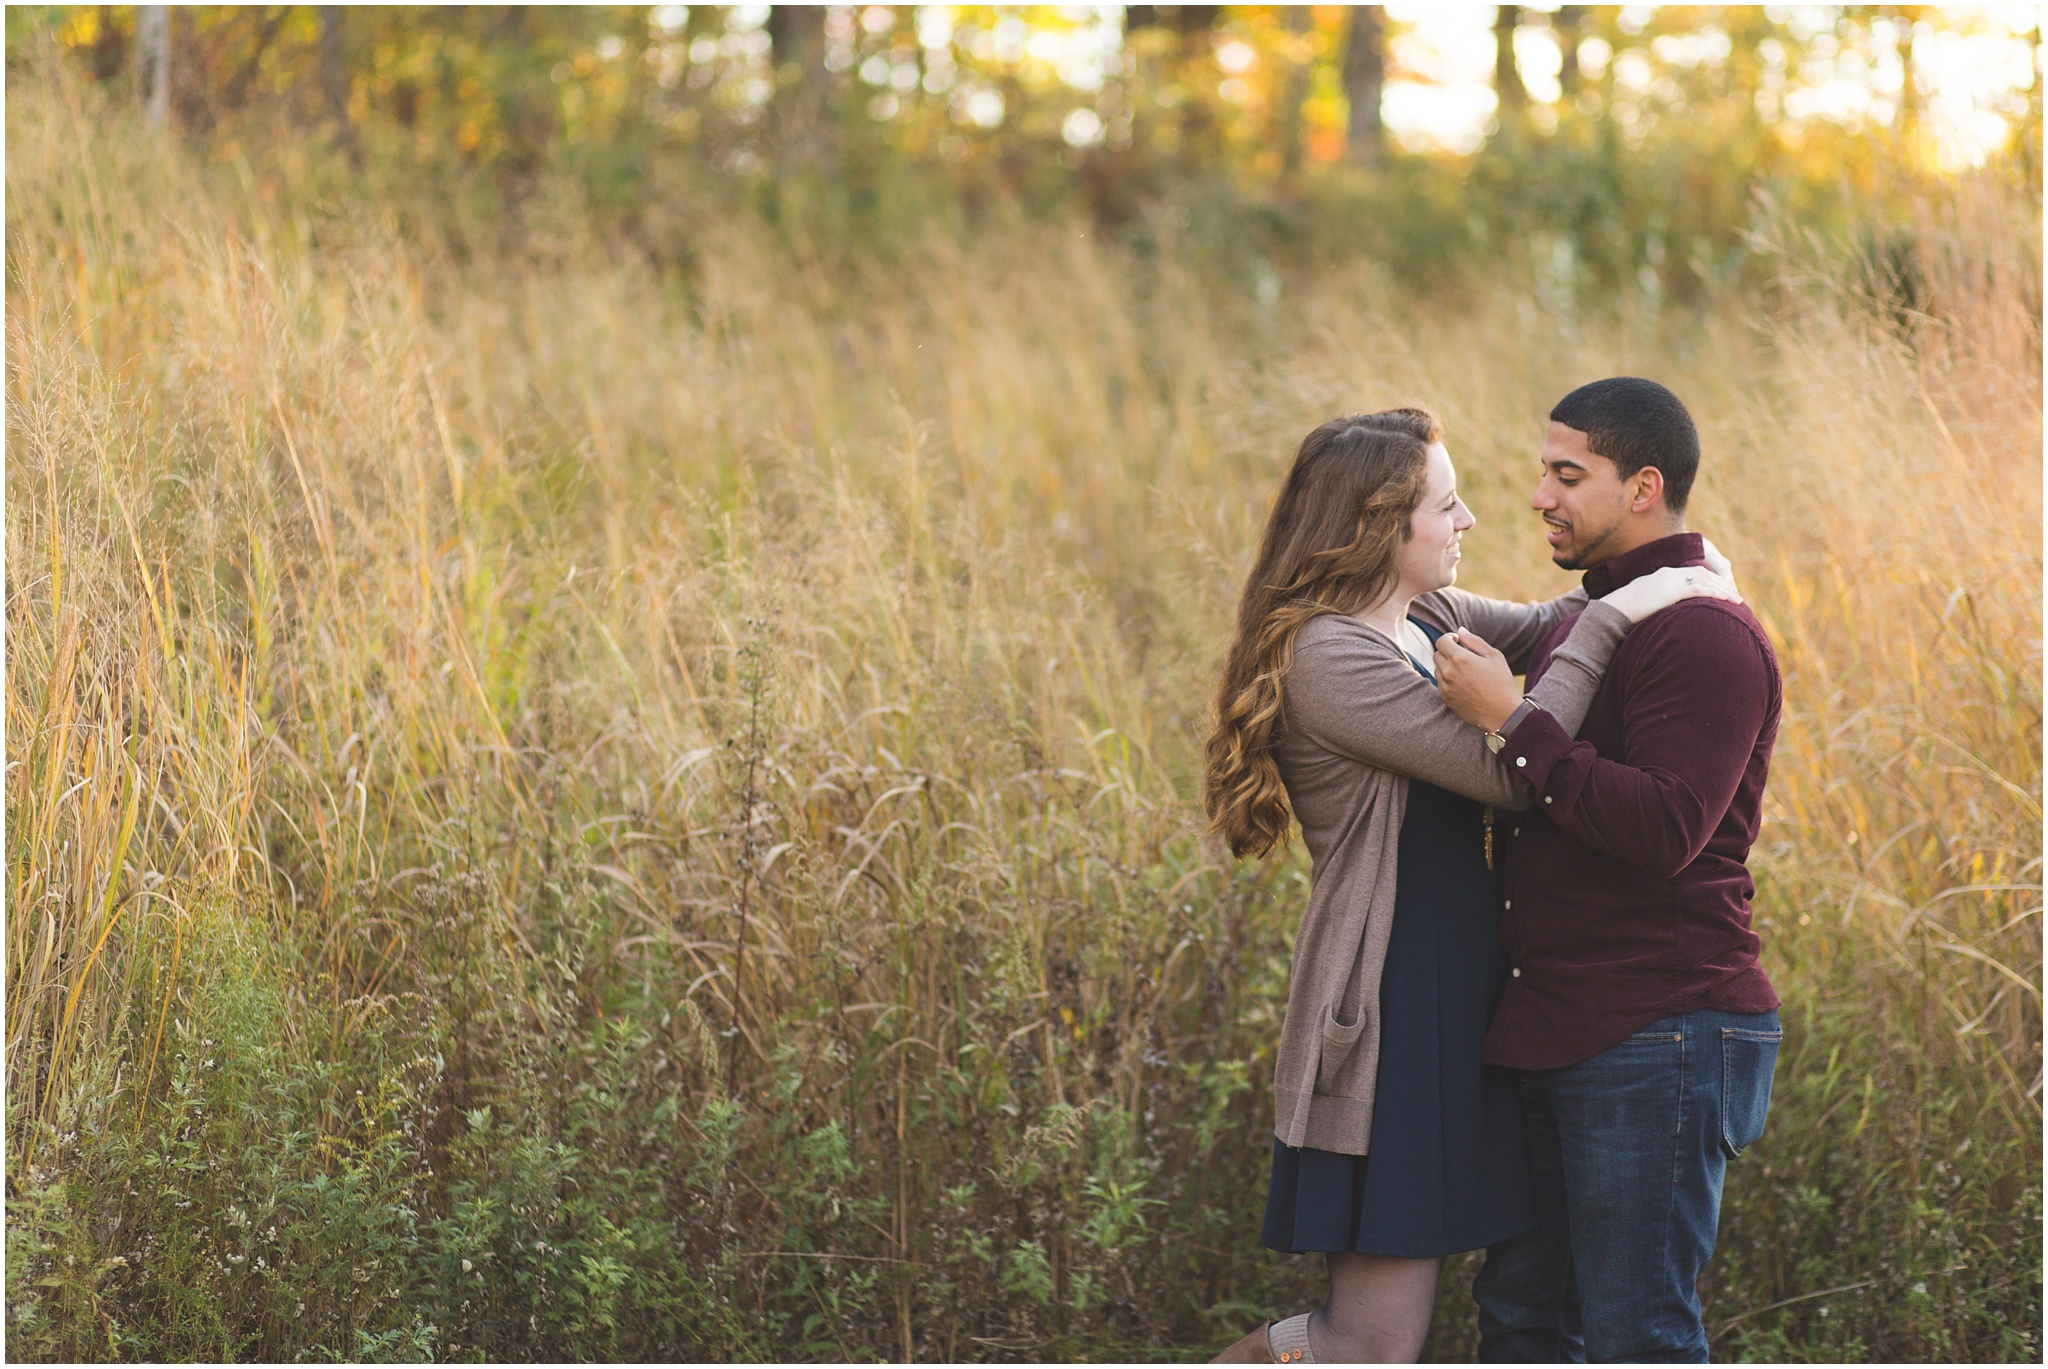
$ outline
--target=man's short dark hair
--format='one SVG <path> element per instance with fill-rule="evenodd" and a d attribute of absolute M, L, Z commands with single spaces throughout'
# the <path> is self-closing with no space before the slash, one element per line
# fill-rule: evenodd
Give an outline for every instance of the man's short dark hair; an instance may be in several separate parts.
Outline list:
<path fill-rule="evenodd" d="M 1614 377 L 1585 384 L 1558 401 L 1549 419 L 1586 434 L 1588 450 L 1613 462 L 1624 479 L 1651 465 L 1663 475 L 1665 503 L 1673 513 L 1683 512 L 1698 467 L 1701 451 L 1696 427 L 1682 402 L 1669 389 L 1653 381 L 1634 377 Z"/>

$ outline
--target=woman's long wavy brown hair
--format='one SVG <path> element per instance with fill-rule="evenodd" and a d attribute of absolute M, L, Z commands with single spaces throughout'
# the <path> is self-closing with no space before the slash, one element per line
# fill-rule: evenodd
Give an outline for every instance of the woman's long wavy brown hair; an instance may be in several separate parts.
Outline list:
<path fill-rule="evenodd" d="M 1303 440 L 1276 500 L 1241 601 L 1237 627 L 1218 694 L 1216 728 L 1207 742 L 1204 799 L 1212 831 L 1222 836 L 1234 855 L 1264 856 L 1285 843 L 1291 811 L 1271 745 L 1283 722 L 1283 681 L 1290 668 L 1298 629 L 1316 615 L 1360 613 L 1386 591 L 1395 575 L 1394 556 L 1406 537 L 1426 479 L 1428 445 L 1441 439 L 1441 424 L 1424 409 L 1406 408 L 1336 419 L 1315 429 Z"/>

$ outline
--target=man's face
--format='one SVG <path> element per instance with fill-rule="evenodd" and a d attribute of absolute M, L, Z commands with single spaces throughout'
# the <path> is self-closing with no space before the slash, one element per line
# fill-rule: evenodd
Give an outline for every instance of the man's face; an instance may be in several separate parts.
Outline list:
<path fill-rule="evenodd" d="M 1552 420 L 1540 455 L 1543 471 L 1530 504 L 1543 518 L 1554 561 L 1561 569 L 1578 570 L 1597 565 L 1625 549 L 1625 528 L 1640 490 L 1638 477 L 1622 480 L 1613 461 L 1589 451 L 1584 433 Z"/>

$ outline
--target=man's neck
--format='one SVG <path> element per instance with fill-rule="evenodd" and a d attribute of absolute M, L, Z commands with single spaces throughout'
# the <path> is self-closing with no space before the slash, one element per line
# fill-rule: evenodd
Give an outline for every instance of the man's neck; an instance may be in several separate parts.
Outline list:
<path fill-rule="evenodd" d="M 1627 551 L 1605 559 L 1585 572 L 1583 585 L 1589 595 L 1598 598 L 1644 574 L 1666 566 L 1701 564 L 1702 544 L 1697 534 L 1675 532 L 1643 543 Z"/>
<path fill-rule="evenodd" d="M 1599 562 L 1581 566 L 1581 570 L 1589 570 L 1596 566 L 1629 554 L 1653 543 L 1687 531 L 1683 517 L 1666 520 L 1653 520 L 1631 521 L 1616 530 L 1620 538 Z"/>

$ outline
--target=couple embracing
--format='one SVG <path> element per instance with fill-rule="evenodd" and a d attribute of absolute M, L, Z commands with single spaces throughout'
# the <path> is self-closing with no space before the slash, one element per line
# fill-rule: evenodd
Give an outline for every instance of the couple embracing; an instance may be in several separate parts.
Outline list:
<path fill-rule="evenodd" d="M 1558 566 L 1584 571 L 1583 588 L 1546 603 L 1508 604 L 1452 589 L 1469 514 L 1438 421 L 1414 408 L 1341 418 L 1308 434 L 1279 492 L 1243 599 L 1208 752 L 1205 797 L 1214 826 L 1237 855 L 1269 853 L 1299 820 L 1314 876 L 1295 948 L 1275 1082 L 1276 1132 L 1262 1242 L 1282 1252 L 1326 1252 L 1331 1292 L 1323 1307 L 1257 1328 L 1222 1354 L 1223 1362 L 1413 1362 L 1426 1338 L 1443 1256 L 1485 1248 L 1476 1282 L 1483 1361 L 1706 1361 L 1696 1282 L 1713 1250 L 1725 1164 L 1762 1133 L 1779 1037 L 1776 996 L 1759 964 L 1747 869 L 1781 703 L 1774 653 L 1710 545 L 1683 525 L 1700 453 L 1695 425 L 1675 394 L 1649 380 L 1616 377 L 1580 387 L 1552 410 L 1534 498 Z"/>

